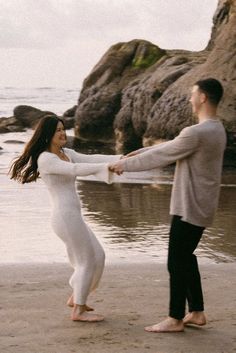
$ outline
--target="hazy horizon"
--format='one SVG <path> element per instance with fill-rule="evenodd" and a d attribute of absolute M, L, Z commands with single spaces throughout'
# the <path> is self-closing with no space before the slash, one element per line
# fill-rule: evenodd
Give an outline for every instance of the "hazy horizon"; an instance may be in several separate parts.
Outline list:
<path fill-rule="evenodd" d="M 7 0 L 0 0 L 1 9 L 0 18 L 0 45 L 1 49 L 0 62 L 0 87 L 28 88 L 32 87 L 81 88 L 83 81 L 103 55 L 110 47 L 118 42 L 127 42 L 134 39 L 143 39 L 151 42 L 165 49 L 180 49 L 198 51 L 204 49 L 209 41 L 212 27 L 212 20 L 218 1 L 214 0 L 201 0 L 201 7 L 198 0 L 180 0 L 176 2 L 169 0 L 91 0 L 42 0 Z"/>

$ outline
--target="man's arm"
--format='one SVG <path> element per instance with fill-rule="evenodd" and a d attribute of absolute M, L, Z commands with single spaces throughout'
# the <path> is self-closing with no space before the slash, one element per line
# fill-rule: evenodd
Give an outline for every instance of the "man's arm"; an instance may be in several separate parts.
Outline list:
<path fill-rule="evenodd" d="M 120 161 L 110 166 L 110 170 L 120 175 L 123 171 L 134 172 L 148 170 L 160 167 L 164 167 L 175 162 L 179 160 L 187 157 L 194 153 L 198 148 L 199 140 L 195 130 L 190 128 L 183 129 L 179 135 L 173 140 L 159 144 L 144 152 L 129 158 L 120 160 Z"/>
<path fill-rule="evenodd" d="M 126 155 L 125 155 L 120 159 L 131 157 L 136 155 L 147 151 L 151 149 L 157 147 L 154 145 L 152 146 L 144 147 L 131 152 Z"/>

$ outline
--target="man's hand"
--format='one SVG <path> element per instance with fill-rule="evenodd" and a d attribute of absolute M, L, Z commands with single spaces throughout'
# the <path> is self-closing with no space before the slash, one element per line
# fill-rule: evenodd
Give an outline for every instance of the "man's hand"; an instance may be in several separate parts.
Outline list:
<path fill-rule="evenodd" d="M 117 175 L 121 175 L 123 173 L 123 169 L 121 165 L 117 164 L 112 164 L 110 165 L 109 166 L 109 171 L 110 171 L 117 174 Z"/>

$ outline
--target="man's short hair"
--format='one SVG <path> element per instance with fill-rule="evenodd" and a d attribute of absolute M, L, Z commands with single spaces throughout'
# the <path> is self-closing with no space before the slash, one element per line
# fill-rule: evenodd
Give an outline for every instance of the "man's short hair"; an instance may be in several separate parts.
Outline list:
<path fill-rule="evenodd" d="M 207 97 L 210 103 L 217 106 L 221 99 L 223 95 L 224 91 L 221 83 L 217 80 L 213 78 L 207 78 L 209 79 L 205 79 L 199 80 L 194 84 L 198 86 L 200 91 L 202 91 Z"/>

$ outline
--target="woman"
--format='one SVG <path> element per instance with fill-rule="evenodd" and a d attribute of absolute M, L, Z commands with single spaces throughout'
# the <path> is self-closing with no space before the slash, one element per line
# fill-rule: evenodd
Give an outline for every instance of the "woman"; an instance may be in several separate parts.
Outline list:
<path fill-rule="evenodd" d="M 64 124 L 62 120 L 55 116 L 48 115 L 41 119 L 31 139 L 26 146 L 22 155 L 14 161 L 10 169 L 11 177 L 21 183 L 27 183 L 38 180 L 39 174 L 48 188 L 51 198 L 53 207 L 52 218 L 52 227 L 56 234 L 62 239 L 66 246 L 70 263 L 73 266 L 74 270 L 69 282 L 73 290 L 72 296 L 68 300 L 67 304 L 72 307 L 71 319 L 75 321 L 86 321 L 91 322 L 104 320 L 104 316 L 89 312 L 94 310 L 87 306 L 87 298 L 90 292 L 97 287 L 103 272 L 105 256 L 104 251 L 97 239 L 82 217 L 81 210 L 80 201 L 76 192 L 75 183 L 76 176 L 96 175 L 97 179 L 109 182 L 109 178 L 108 163 L 117 161 L 121 156 L 92 155 L 88 155 L 77 153 L 74 150 L 63 148 L 66 143 L 66 136 Z"/>

